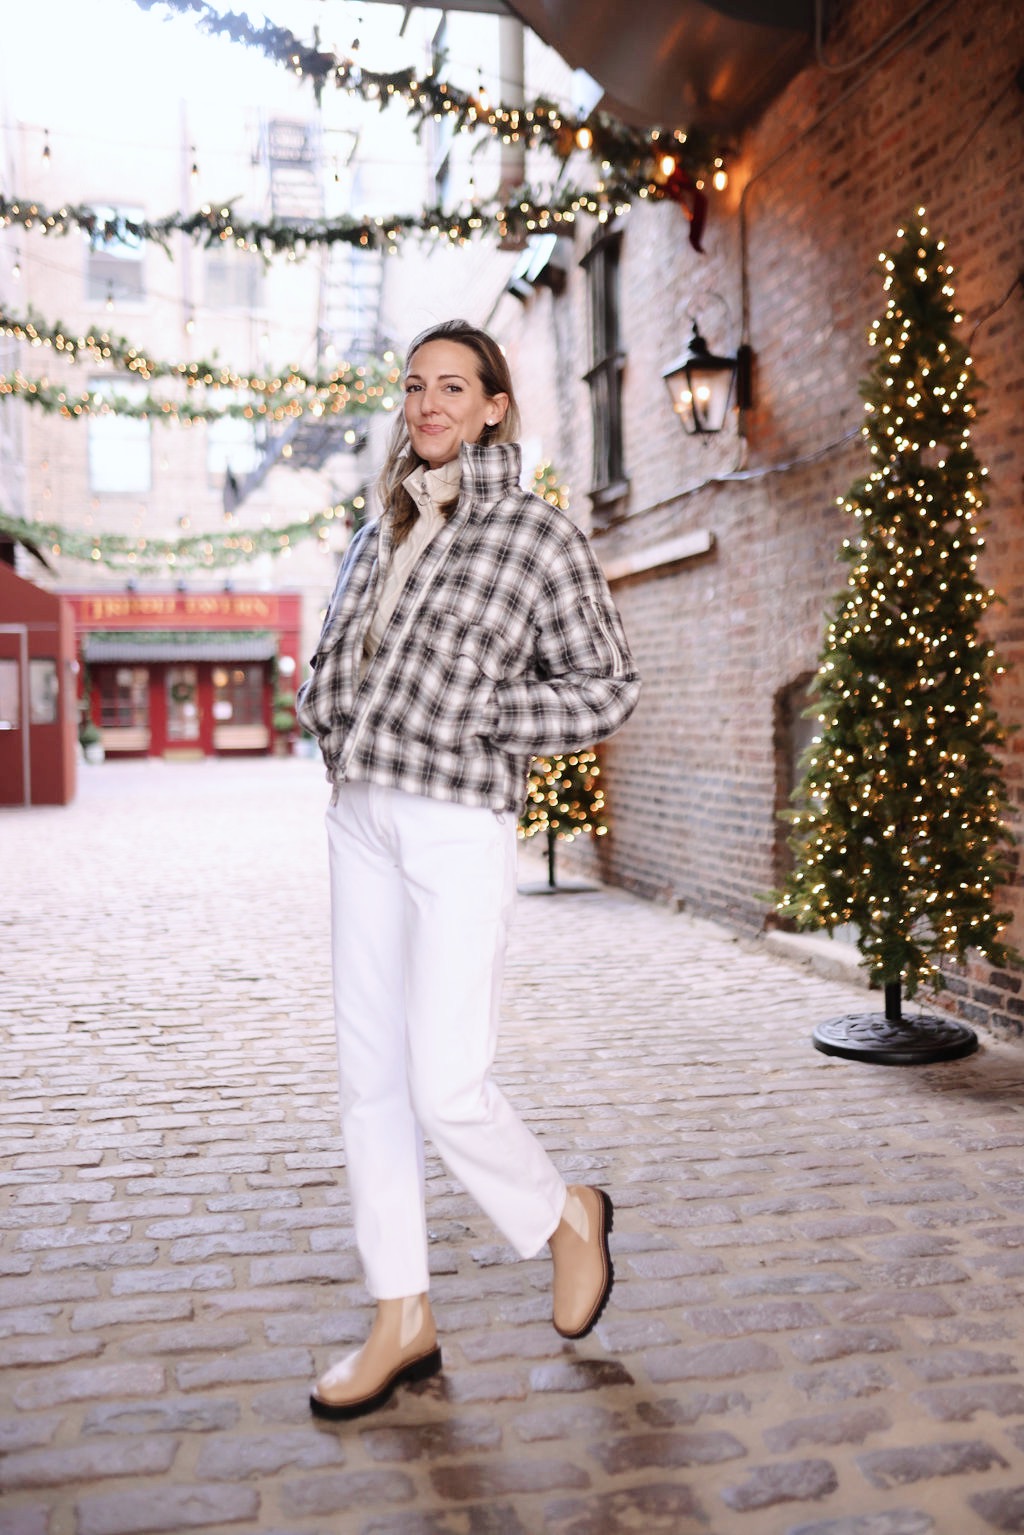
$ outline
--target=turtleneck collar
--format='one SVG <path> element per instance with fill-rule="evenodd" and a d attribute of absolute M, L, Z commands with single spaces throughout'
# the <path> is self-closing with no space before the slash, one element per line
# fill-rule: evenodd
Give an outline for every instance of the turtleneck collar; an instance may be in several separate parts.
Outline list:
<path fill-rule="evenodd" d="M 462 476 L 461 460 L 457 458 L 430 470 L 425 464 L 419 464 L 405 479 L 404 484 L 415 500 L 419 501 L 426 497 L 436 506 L 442 506 L 457 498 Z"/>
<path fill-rule="evenodd" d="M 458 495 L 464 506 L 468 500 L 470 516 L 495 505 L 511 492 L 520 489 L 521 451 L 518 442 L 488 445 L 463 443 L 459 457 L 435 470 L 430 470 L 420 463 L 402 482 L 420 507 L 429 497 L 431 504 L 436 504 L 436 492 L 429 483 L 434 476 L 445 476 L 438 487 L 441 491 L 440 501 L 441 505 Z"/>

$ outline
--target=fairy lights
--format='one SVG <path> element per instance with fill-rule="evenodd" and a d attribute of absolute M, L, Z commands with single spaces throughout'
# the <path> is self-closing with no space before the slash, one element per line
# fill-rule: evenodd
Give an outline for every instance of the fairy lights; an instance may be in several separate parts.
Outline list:
<path fill-rule="evenodd" d="M 155 242 L 170 255 L 170 236 L 179 231 L 207 249 L 229 242 L 252 254 L 298 259 L 310 250 L 344 244 L 396 255 L 407 238 L 431 239 L 461 248 L 478 236 L 556 231 L 582 214 L 600 218 L 628 212 L 635 196 L 677 202 L 690 216 L 690 242 L 698 250 L 706 212 L 706 198 L 678 156 L 669 175 L 645 164 L 634 174 L 607 174 L 592 189 L 560 184 L 554 193 L 524 185 L 506 196 L 465 202 L 457 209 L 425 208 L 420 213 L 367 217 L 344 214 L 305 222 L 243 218 L 228 204 L 203 204 L 197 211 L 171 213 L 157 219 L 136 219 L 78 204 L 48 208 L 33 200 L 0 195 L 0 228 L 11 227 L 52 235 L 66 235 L 75 230 L 108 243 Z"/>
<path fill-rule="evenodd" d="M 162 380 L 184 383 L 187 394 L 199 390 L 203 403 L 154 397 L 150 392 L 141 399 L 73 390 L 63 381 L 27 377 L 20 369 L 0 376 L 0 397 L 17 396 L 50 413 L 71 417 L 95 414 L 112 414 L 185 423 L 225 418 L 282 421 L 309 412 L 316 415 L 365 415 L 394 408 L 399 396 L 400 370 L 392 353 L 354 365 L 343 363 L 329 374 L 314 377 L 293 366 L 270 378 L 242 372 L 205 359 L 177 362 L 156 360 L 126 338 L 98 330 L 76 335 L 58 322 L 49 325 L 36 315 L 16 315 L 0 308 L 0 335 L 9 335 L 34 349 L 47 350 L 64 360 L 110 366 L 147 383 Z M 249 400 L 204 403 L 207 391 L 248 394 Z"/>
<path fill-rule="evenodd" d="M 860 948 L 878 984 L 901 981 L 909 997 L 924 983 L 942 986 L 941 965 L 976 948 L 998 965 L 1012 956 L 1000 935 L 1009 917 L 995 908 L 1007 875 L 1007 794 L 997 754 L 1007 738 L 991 703 L 993 681 L 1003 670 L 979 629 L 994 593 L 976 577 L 985 476 L 970 439 L 976 413 L 972 361 L 955 333 L 953 272 L 919 209 L 917 228 L 900 232 L 901 244 L 892 255 L 881 254 L 887 307 L 867 336 L 878 357 L 862 389 L 871 471 L 838 501 L 856 525 L 841 549 L 850 573 L 827 627 L 816 684 L 817 734 L 805 760 L 797 810 L 789 813 L 796 864 L 779 908 L 804 928 L 856 924 Z"/>
<path fill-rule="evenodd" d="M 33 544 L 53 556 L 79 561 L 87 561 L 131 573 L 151 572 L 163 569 L 221 569 L 244 563 L 263 555 L 286 556 L 299 543 L 314 537 L 325 551 L 329 548 L 328 539 L 331 528 L 349 525 L 366 504 L 359 495 L 279 527 L 259 527 L 185 534 L 176 538 L 160 538 L 147 535 L 116 534 L 74 529 L 52 522 L 33 521 L 9 515 L 0 508 L 0 532 L 23 543 Z"/>
<path fill-rule="evenodd" d="M 638 195 L 642 185 L 653 186 L 652 161 L 659 141 L 670 149 L 674 163 L 695 179 L 722 165 L 719 149 L 697 131 L 640 130 L 606 113 L 594 112 L 582 120 L 543 96 L 523 104 L 492 103 L 481 80 L 475 90 L 465 90 L 429 69 L 422 75 L 412 67 L 383 73 L 365 69 L 358 60 L 358 39 L 341 57 L 321 48 L 315 28 L 313 44 L 304 44 L 295 34 L 266 20 L 258 25 L 239 13 L 221 13 L 203 0 L 158 0 L 167 9 L 189 15 L 203 33 L 223 35 L 270 58 L 312 84 L 318 99 L 328 85 L 383 108 L 394 103 L 402 104 L 415 128 L 430 120 L 451 122 L 453 132 L 485 134 L 503 142 L 522 143 L 527 149 L 546 148 L 564 162 L 576 151 L 586 152 L 597 166 L 608 165 L 622 184 L 630 183 Z M 157 0 L 135 0 L 142 9 L 151 10 Z"/>
<path fill-rule="evenodd" d="M 604 789 L 597 783 L 601 772 L 594 751 L 582 751 L 573 754 L 534 758 L 531 765 L 526 805 L 519 823 L 519 837 L 527 839 L 542 831 L 550 839 L 570 843 L 580 834 L 606 835 Z"/>

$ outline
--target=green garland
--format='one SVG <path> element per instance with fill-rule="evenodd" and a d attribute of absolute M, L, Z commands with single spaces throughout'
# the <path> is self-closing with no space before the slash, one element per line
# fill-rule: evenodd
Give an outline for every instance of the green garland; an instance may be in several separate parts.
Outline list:
<path fill-rule="evenodd" d="M 153 359 L 126 337 L 93 331 L 76 336 L 58 320 L 50 325 L 30 309 L 26 315 L 13 314 L 0 306 L 0 333 L 30 344 L 50 348 L 75 363 L 83 354 L 97 363 L 110 363 L 147 381 L 162 378 L 182 379 L 189 387 L 242 390 L 269 397 L 296 392 L 321 396 L 326 402 L 343 393 L 350 407 L 380 408 L 374 403 L 383 391 L 382 386 L 396 385 L 400 376 L 392 353 L 356 365 L 346 364 L 326 375 L 307 375 L 293 365 L 274 377 L 241 374 L 218 361 L 202 359 L 184 362 L 167 362 Z"/>
<path fill-rule="evenodd" d="M 164 379 L 183 380 L 188 389 L 236 390 L 250 393 L 256 398 L 216 405 L 164 399 L 148 392 L 140 399 L 88 390 L 76 393 L 63 383 L 28 377 L 20 371 L 0 375 L 0 397 L 19 397 L 49 414 L 60 414 L 66 418 L 114 414 L 142 420 L 176 421 L 184 424 L 228 418 L 281 421 L 301 416 L 362 416 L 393 409 L 399 398 L 400 370 L 392 354 L 354 366 L 347 365 L 327 376 L 307 376 L 294 369 L 274 378 L 243 375 L 226 366 L 205 360 L 177 363 L 153 360 L 126 338 L 102 333 L 75 337 L 59 322 L 49 327 L 34 316 L 14 316 L 0 309 L 0 332 L 35 346 L 46 346 L 75 363 L 81 355 L 119 367 L 145 381 Z"/>
<path fill-rule="evenodd" d="M 571 227 L 579 213 L 606 219 L 629 210 L 633 197 L 674 200 L 687 208 L 691 219 L 690 242 L 698 248 L 704 220 L 705 196 L 682 173 L 638 186 L 610 176 L 591 191 L 568 187 L 549 197 L 524 184 L 504 200 L 475 201 L 456 211 L 433 206 L 415 213 L 362 218 L 346 215 L 307 221 L 237 219 L 230 203 L 215 207 L 206 203 L 195 213 L 172 213 L 156 220 L 134 219 L 115 213 L 102 213 L 87 205 L 62 205 L 52 210 L 30 199 L 0 195 L 0 226 L 64 235 L 77 228 L 96 241 L 112 243 L 155 242 L 170 255 L 170 235 L 179 232 L 209 248 L 228 242 L 265 257 L 283 253 L 299 255 L 310 249 L 342 243 L 396 254 L 403 238 L 412 235 L 463 245 L 485 233 L 504 239 L 539 232 L 557 232 L 564 226 Z"/>
<path fill-rule="evenodd" d="M 139 420 L 173 422 L 188 425 L 201 421 L 212 422 L 227 418 L 278 422 L 308 415 L 316 417 L 368 415 L 379 409 L 393 409 L 394 397 L 381 390 L 381 398 L 359 404 L 341 395 L 327 402 L 315 397 L 308 401 L 293 397 L 278 403 L 261 399 L 248 403 L 231 402 L 217 407 L 160 398 L 149 393 L 138 399 L 86 390 L 79 393 L 70 392 L 67 387 L 44 378 L 29 378 L 17 371 L 9 375 L 0 375 L 0 397 L 18 397 L 48 414 L 58 414 L 67 419 L 86 416 L 115 415 Z"/>
<path fill-rule="evenodd" d="M 260 27 L 239 13 L 220 13 L 204 0 L 135 0 L 140 9 L 151 11 L 158 2 L 169 11 L 192 15 L 203 33 L 225 36 L 255 50 L 312 83 L 318 102 L 326 82 L 383 108 L 392 102 L 403 101 L 418 130 L 428 118 L 451 120 L 458 131 L 487 131 L 505 141 L 550 149 L 564 162 L 575 150 L 585 150 L 602 173 L 609 167 L 620 182 L 633 182 L 635 192 L 650 178 L 652 164 L 668 147 L 678 165 L 696 179 L 722 160 L 724 146 L 717 151 L 706 135 L 698 132 L 641 131 L 610 115 L 596 112 L 581 120 L 542 96 L 525 106 L 490 105 L 483 90 L 472 93 L 440 79 L 430 70 L 422 76 L 410 67 L 394 72 L 365 71 L 351 54 L 341 58 L 320 48 L 318 28 L 314 28 L 314 44 L 303 43 L 293 32 L 265 20 Z"/>
<path fill-rule="evenodd" d="M 185 535 L 175 539 L 70 530 L 56 523 L 31 521 L 0 511 L 0 533 L 56 556 L 104 565 L 112 570 L 149 571 L 168 566 L 176 568 L 225 568 L 250 561 L 263 554 L 280 556 L 312 536 L 325 541 L 332 526 L 352 520 L 365 506 L 364 498 L 356 495 L 320 512 L 274 528 L 261 527 Z"/>
<path fill-rule="evenodd" d="M 360 493 L 321 511 L 275 528 L 238 529 L 168 538 L 76 531 L 53 522 L 30 521 L 0 510 L 0 533 L 30 546 L 38 546 L 53 555 L 103 565 L 113 570 L 149 571 L 165 566 L 177 568 L 223 568 L 246 562 L 266 553 L 277 557 L 312 536 L 326 542 L 330 529 L 340 523 L 355 527 L 366 514 L 366 498 Z M 535 471 L 532 489 L 554 505 L 564 508 L 568 502 L 567 493 L 550 463 L 542 463 Z"/>

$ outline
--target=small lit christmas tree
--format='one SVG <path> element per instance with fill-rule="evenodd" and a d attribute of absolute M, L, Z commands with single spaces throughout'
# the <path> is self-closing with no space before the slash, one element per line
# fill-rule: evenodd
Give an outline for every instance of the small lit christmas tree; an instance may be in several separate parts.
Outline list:
<path fill-rule="evenodd" d="M 545 833 L 547 846 L 548 889 L 556 889 L 555 858 L 557 841 L 572 842 L 577 835 L 591 833 L 602 837 L 606 833 L 604 793 L 598 783 L 600 769 L 595 751 L 582 751 L 571 754 L 535 758 L 531 765 L 526 806 L 519 822 L 519 837 L 528 839 L 541 832 Z M 532 486 L 533 492 L 564 512 L 569 504 L 568 490 L 549 461 L 544 461 L 535 468 Z"/>
<path fill-rule="evenodd" d="M 829 1053 L 898 1062 L 964 1055 L 977 1045 L 972 1031 L 937 1019 L 903 1019 L 900 994 L 912 997 L 922 983 L 942 988 L 941 963 L 977 949 L 998 965 L 1011 956 L 1000 936 L 1008 915 L 997 910 L 998 889 L 1007 880 L 1007 795 L 996 753 L 1006 739 L 990 701 L 992 677 L 1001 670 L 979 626 L 995 594 L 976 579 L 985 473 L 971 443 L 975 384 L 970 356 L 956 336 L 951 268 L 919 209 L 915 227 L 899 232 L 902 243 L 892 256 L 883 255 L 888 308 L 869 334 L 878 358 L 862 388 L 872 469 L 840 502 L 858 526 L 842 547 L 850 572 L 827 629 L 816 685 L 819 731 L 805 761 L 791 841 L 796 860 L 779 909 L 804 929 L 856 924 L 858 947 L 885 993 L 885 1017 L 840 1019 L 815 1031 L 815 1045 Z M 901 1047 L 916 1026 L 921 1044 Z"/>
<path fill-rule="evenodd" d="M 594 751 L 583 751 L 564 756 L 537 757 L 532 762 L 525 808 L 519 823 L 519 836 L 527 839 L 541 832 L 546 835 L 547 851 L 548 888 L 556 889 L 555 854 L 557 841 L 571 843 L 579 834 L 592 833 L 598 837 L 606 834 L 604 793 L 598 783 L 600 768 Z"/>
<path fill-rule="evenodd" d="M 561 510 L 567 510 L 569 503 L 568 488 L 560 482 L 557 472 L 549 461 L 544 461 L 535 468 L 532 486 L 533 492 Z"/>

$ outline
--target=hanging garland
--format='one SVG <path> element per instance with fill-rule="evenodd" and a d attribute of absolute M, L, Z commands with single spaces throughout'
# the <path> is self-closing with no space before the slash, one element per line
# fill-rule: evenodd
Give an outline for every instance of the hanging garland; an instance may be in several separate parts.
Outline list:
<path fill-rule="evenodd" d="M 0 511 L 0 532 L 29 545 L 38 545 L 55 556 L 101 564 L 113 570 L 155 570 L 161 567 L 186 568 L 224 568 L 247 562 L 265 554 L 279 557 L 312 536 L 325 544 L 332 525 L 350 524 L 365 507 L 365 498 L 358 494 L 324 510 L 280 526 L 184 535 L 173 539 L 71 530 L 56 523 L 30 521 Z"/>
<path fill-rule="evenodd" d="M 115 213 L 103 213 L 87 205 L 63 205 L 51 210 L 30 199 L 0 197 L 0 226 L 65 235 L 77 227 L 96 243 L 157 243 L 170 256 L 170 236 L 177 231 L 208 248 L 227 242 L 265 257 L 286 253 L 297 257 L 312 248 L 344 244 L 396 254 L 403 239 L 411 235 L 460 246 L 485 233 L 504 239 L 571 226 L 581 212 L 604 220 L 629 211 L 633 197 L 676 201 L 690 216 L 690 243 L 699 251 L 706 214 L 706 196 L 666 155 L 653 180 L 640 185 L 609 177 L 592 189 L 563 188 L 551 196 L 525 185 L 512 192 L 504 202 L 497 198 L 465 204 L 459 211 L 430 207 L 420 213 L 360 218 L 345 214 L 328 219 L 300 221 L 237 219 L 229 203 L 215 208 L 207 203 L 194 213 L 173 213 L 156 220 L 137 220 Z"/>
<path fill-rule="evenodd" d="M 221 363 L 203 359 L 185 362 L 167 362 L 153 359 L 126 337 L 93 331 L 77 336 L 59 321 L 49 325 L 31 310 L 23 317 L 0 307 L 0 333 L 30 344 L 50 348 L 76 363 L 83 354 L 95 362 L 112 364 L 147 381 L 162 378 L 182 379 L 187 386 L 250 392 L 270 398 L 282 393 L 298 392 L 320 396 L 326 400 L 343 394 L 352 408 L 360 405 L 374 410 L 383 386 L 396 384 L 400 375 L 391 352 L 355 366 L 346 362 L 328 375 L 307 375 L 294 366 L 275 376 L 267 377 L 239 373 Z"/>
<path fill-rule="evenodd" d="M 366 498 L 359 493 L 318 512 L 281 526 L 189 534 L 170 539 L 73 530 L 53 522 L 31 521 L 0 511 L 0 533 L 27 545 L 44 547 L 51 555 L 99 564 L 113 570 L 151 571 L 161 568 L 225 568 L 250 561 L 261 555 L 279 556 L 288 553 L 297 545 L 314 536 L 325 546 L 332 526 L 354 527 L 366 514 Z M 532 490 L 562 510 L 568 506 L 568 492 L 550 463 L 545 462 L 534 471 Z"/>
<path fill-rule="evenodd" d="M 217 406 L 160 398 L 148 393 L 139 399 L 87 390 L 74 394 L 63 384 L 51 382 L 48 378 L 28 378 L 18 370 L 12 374 L 0 375 L 0 398 L 17 397 L 51 415 L 57 414 L 67 419 L 86 416 L 116 416 L 148 421 L 176 422 L 186 426 L 198 422 L 213 422 L 228 418 L 252 421 L 282 421 L 306 416 L 317 417 L 368 415 L 379 409 L 393 410 L 396 396 L 379 387 L 376 399 L 370 389 L 361 400 L 341 394 L 326 400 L 315 397 L 310 400 L 292 397 L 276 403 L 262 399 L 246 403 L 232 402 Z"/>
<path fill-rule="evenodd" d="M 149 392 L 136 400 L 121 394 L 86 390 L 78 393 L 45 377 L 30 378 L 20 371 L 0 375 L 0 398 L 16 395 L 49 414 L 71 417 L 111 414 L 143 420 L 175 421 L 183 424 L 224 419 L 280 421 L 298 417 L 361 416 L 395 408 L 400 372 L 392 354 L 352 367 L 347 364 L 327 377 L 308 377 L 295 369 L 271 379 L 239 374 L 229 368 L 207 361 L 170 363 L 152 359 L 125 338 L 93 333 L 75 337 L 59 324 L 48 327 L 34 317 L 17 317 L 0 310 L 0 332 L 37 346 L 49 347 L 74 362 L 82 355 L 100 362 L 111 363 L 147 381 L 163 378 L 182 379 L 188 387 L 248 391 L 258 397 L 250 401 L 211 405 L 160 398 Z"/>
<path fill-rule="evenodd" d="M 311 80 L 318 103 L 326 82 L 383 108 L 392 102 L 403 101 L 418 130 L 427 119 L 452 121 L 457 131 L 486 131 L 506 142 L 550 149 L 564 163 L 574 151 L 584 150 L 603 174 L 610 169 L 622 184 L 632 184 L 635 194 L 646 183 L 653 194 L 654 167 L 667 152 L 675 163 L 669 174 L 685 173 L 699 191 L 712 166 L 722 167 L 724 148 L 718 154 L 705 133 L 638 129 L 599 111 L 582 120 L 543 97 L 523 106 L 490 105 L 485 91 L 469 92 L 441 79 L 430 69 L 422 76 L 410 67 L 393 73 L 364 70 L 351 54 L 341 58 L 319 47 L 319 28 L 314 28 L 314 45 L 305 44 L 293 33 L 266 20 L 258 26 L 239 13 L 220 13 L 204 0 L 135 0 L 140 8 L 149 12 L 158 2 L 169 10 L 194 17 L 200 30 L 212 36 L 225 36 L 288 68 L 294 75 Z"/>

